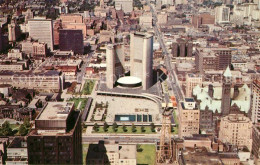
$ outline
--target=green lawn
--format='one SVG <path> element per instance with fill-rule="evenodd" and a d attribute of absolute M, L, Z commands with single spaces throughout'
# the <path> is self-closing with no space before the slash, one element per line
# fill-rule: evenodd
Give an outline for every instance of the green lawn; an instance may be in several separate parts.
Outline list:
<path fill-rule="evenodd" d="M 11 129 L 14 130 L 19 130 L 20 125 L 18 124 L 19 125 L 15 124 L 10 124 Z"/>
<path fill-rule="evenodd" d="M 174 120 L 176 125 L 178 125 L 178 118 L 174 109 L 173 114 Z"/>
<path fill-rule="evenodd" d="M 139 165 L 143 164 L 141 165 L 154 165 L 156 160 L 156 150 L 155 145 L 151 144 L 143 144 L 139 146 L 143 149 L 142 152 L 137 152 L 137 164 Z"/>
<path fill-rule="evenodd" d="M 86 158 L 89 146 L 89 144 L 82 144 L 83 155 L 82 159 L 83 157 L 83 164 L 86 164 Z"/>
<path fill-rule="evenodd" d="M 76 110 L 77 108 L 79 103 L 81 102 L 81 106 L 80 104 L 79 110 L 84 110 L 85 107 L 88 99 L 86 98 L 73 98 L 68 101 L 73 101 L 75 105 L 74 104 L 75 108 Z"/>
<path fill-rule="evenodd" d="M 136 126 L 136 132 L 132 132 L 132 126 L 126 126 L 127 130 L 127 132 L 125 132 L 123 131 L 123 127 L 121 126 L 119 126 L 116 132 L 113 131 L 113 127 L 111 126 L 110 125 L 107 131 L 108 132 L 104 132 L 104 131 L 103 127 L 99 127 L 99 128 L 98 132 L 95 132 L 93 129 L 93 133 L 121 133 L 132 134 L 132 133 L 137 134 L 153 134 L 157 132 L 153 132 L 152 133 L 151 128 L 150 126 L 144 126 L 145 128 L 145 132 L 141 132 L 141 126 Z"/>
<path fill-rule="evenodd" d="M 86 95 L 92 94 L 91 93 L 94 87 L 95 83 L 95 81 L 93 80 L 86 80 L 86 81 L 83 88 L 81 92 L 81 94 Z"/>

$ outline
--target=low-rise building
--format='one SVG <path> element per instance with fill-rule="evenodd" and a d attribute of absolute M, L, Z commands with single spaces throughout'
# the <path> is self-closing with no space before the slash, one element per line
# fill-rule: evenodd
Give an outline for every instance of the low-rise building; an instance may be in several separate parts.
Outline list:
<path fill-rule="evenodd" d="M 23 73 L 19 72 L 5 71 L 1 71 L 0 74 L 0 80 L 1 78 L 0 84 L 9 84 L 13 86 L 13 87 L 22 88 L 34 89 L 38 91 L 53 92 L 58 92 L 63 89 L 64 80 L 64 76 L 60 75 L 60 72 L 51 70 L 47 71 L 43 70 L 40 71 L 30 72 L 25 72 Z"/>
<path fill-rule="evenodd" d="M 7 156 L 6 165 L 12 165 L 19 164 L 24 165 L 28 164 L 27 144 L 27 143 L 24 137 L 15 137 L 13 141 L 10 144 L 7 149 Z"/>

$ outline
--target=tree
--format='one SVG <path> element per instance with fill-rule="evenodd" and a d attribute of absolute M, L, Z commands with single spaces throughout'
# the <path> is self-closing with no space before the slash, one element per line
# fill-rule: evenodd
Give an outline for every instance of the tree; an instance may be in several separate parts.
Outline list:
<path fill-rule="evenodd" d="M 23 123 L 19 128 L 19 133 L 22 137 L 23 136 L 27 135 L 28 131 L 28 130 Z"/>
<path fill-rule="evenodd" d="M 154 123 L 151 123 L 150 125 L 152 133 L 153 132 L 155 132 L 155 127 Z"/>
<path fill-rule="evenodd" d="M 97 123 L 95 123 L 93 127 L 94 131 L 97 132 L 99 127 Z"/>
<path fill-rule="evenodd" d="M 31 126 L 30 121 L 28 117 L 26 117 L 25 119 L 24 117 L 24 122 L 23 123 L 26 128 L 30 128 Z"/>
<path fill-rule="evenodd" d="M 132 132 L 136 132 L 136 127 L 132 122 Z"/>
<path fill-rule="evenodd" d="M 145 132 L 145 127 L 143 126 L 141 126 L 141 132 Z"/>
<path fill-rule="evenodd" d="M 142 152 L 144 150 L 142 149 L 140 144 L 137 144 L 137 152 Z"/>
<path fill-rule="evenodd" d="M 116 122 L 114 122 L 113 125 L 113 131 L 116 132 L 118 127 L 118 126 Z"/>
<path fill-rule="evenodd" d="M 10 136 L 12 134 L 12 130 L 10 126 L 10 123 L 7 121 L 5 121 L 2 126 L 2 135 L 5 136 Z"/>
<path fill-rule="evenodd" d="M 108 127 L 109 127 L 107 123 L 105 121 L 103 128 L 106 133 L 108 129 Z"/>
<path fill-rule="evenodd" d="M 123 126 L 123 131 L 126 132 L 127 132 L 127 129 L 124 123 Z"/>

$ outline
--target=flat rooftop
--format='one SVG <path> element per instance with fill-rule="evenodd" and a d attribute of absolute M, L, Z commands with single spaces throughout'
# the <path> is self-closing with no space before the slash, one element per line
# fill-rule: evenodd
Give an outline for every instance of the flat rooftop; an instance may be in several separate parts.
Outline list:
<path fill-rule="evenodd" d="M 27 148 L 27 146 L 22 144 L 25 143 L 25 139 L 22 137 L 15 137 L 13 141 L 12 141 L 8 147 L 9 148 Z"/>
<path fill-rule="evenodd" d="M 136 145 L 120 145 L 119 154 L 120 159 L 136 159 Z"/>
<path fill-rule="evenodd" d="M 37 118 L 37 120 L 66 120 L 68 116 L 73 108 L 74 104 L 73 102 L 48 102 L 47 104 Z"/>

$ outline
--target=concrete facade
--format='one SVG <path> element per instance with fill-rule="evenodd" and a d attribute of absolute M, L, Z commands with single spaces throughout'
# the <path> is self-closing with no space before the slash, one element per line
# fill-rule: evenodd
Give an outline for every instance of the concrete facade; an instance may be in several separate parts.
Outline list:
<path fill-rule="evenodd" d="M 198 134 L 199 132 L 199 125 L 200 115 L 200 111 L 197 106 L 196 103 L 193 98 L 185 98 L 184 101 L 180 102 L 179 107 L 179 137 L 190 137 L 194 134 Z"/>
<path fill-rule="evenodd" d="M 252 94 L 253 96 L 252 100 L 251 104 L 252 102 L 251 115 L 251 119 L 253 123 L 260 123 L 260 80 L 255 80 L 252 85 Z"/>
<path fill-rule="evenodd" d="M 53 25 L 52 20 L 46 19 L 33 19 L 28 21 L 29 31 L 29 36 L 36 40 L 40 41 L 38 42 L 43 42 L 47 44 L 47 46 L 52 52 L 53 50 L 54 43 L 53 30 Z"/>
<path fill-rule="evenodd" d="M 133 0 L 115 0 L 115 9 L 118 10 L 122 10 L 126 13 L 131 13 L 133 10 Z"/>
<path fill-rule="evenodd" d="M 238 145 L 236 146 L 241 147 L 246 146 L 251 152 L 252 144 L 252 123 L 249 118 L 244 115 L 245 114 L 238 113 L 236 114 L 229 114 L 229 115 L 222 118 L 221 119 L 220 123 L 219 138 L 222 142 L 227 143 L 227 142 L 232 144 L 233 145 Z"/>
<path fill-rule="evenodd" d="M 153 36 L 149 34 L 137 33 L 132 33 L 131 35 L 130 48 L 130 67 L 131 65 L 130 72 L 131 76 L 139 77 L 142 81 L 143 90 L 145 90 L 151 87 L 153 82 L 153 69 L 152 71 L 153 63 Z"/>
<path fill-rule="evenodd" d="M 125 59 L 123 47 L 125 47 L 122 45 L 115 45 L 111 44 L 106 46 L 106 61 L 107 65 L 106 78 L 107 87 L 111 89 L 113 88 L 115 83 L 119 77 L 124 75 L 124 69 Z"/>

